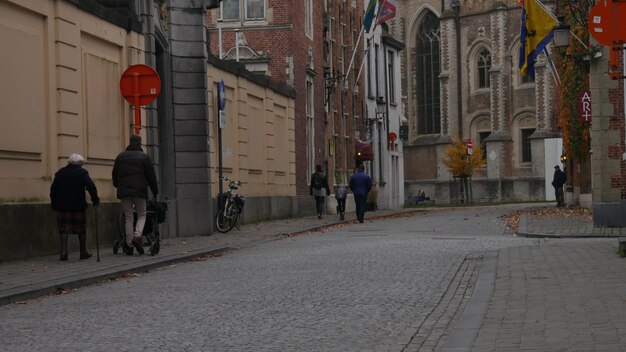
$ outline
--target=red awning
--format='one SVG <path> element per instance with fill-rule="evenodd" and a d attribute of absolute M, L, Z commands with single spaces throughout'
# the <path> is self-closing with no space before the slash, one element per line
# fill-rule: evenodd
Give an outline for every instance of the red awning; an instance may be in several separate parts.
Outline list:
<path fill-rule="evenodd" d="M 373 150 L 371 145 L 367 143 L 362 143 L 358 141 L 355 141 L 355 149 L 356 159 L 363 161 L 370 160 L 374 160 L 374 155 Z"/>

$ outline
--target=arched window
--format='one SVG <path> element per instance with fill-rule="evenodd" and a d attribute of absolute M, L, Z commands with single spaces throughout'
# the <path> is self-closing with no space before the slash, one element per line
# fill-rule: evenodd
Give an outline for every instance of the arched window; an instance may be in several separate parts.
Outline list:
<path fill-rule="evenodd" d="M 477 85 L 478 89 L 485 88 L 489 88 L 490 86 L 489 71 L 491 67 L 491 57 L 490 52 L 486 49 L 482 49 L 479 53 L 477 59 L 477 79 L 478 77 Z"/>
<path fill-rule="evenodd" d="M 432 12 L 428 12 L 422 19 L 417 35 L 416 42 L 416 91 L 417 101 L 416 103 L 418 124 L 417 129 L 417 134 L 432 134 L 441 133 L 440 89 L 440 84 L 439 77 L 441 68 L 440 63 L 440 35 L 439 20 Z"/>
<path fill-rule="evenodd" d="M 517 158 L 517 162 L 519 166 L 527 167 L 531 166 L 532 158 L 532 149 L 531 136 L 535 131 L 536 125 L 536 121 L 534 116 L 530 114 L 524 114 L 523 116 L 517 119 L 514 123 L 514 130 L 517 130 L 515 139 L 517 139 L 515 146 L 515 151 L 518 156 Z"/>

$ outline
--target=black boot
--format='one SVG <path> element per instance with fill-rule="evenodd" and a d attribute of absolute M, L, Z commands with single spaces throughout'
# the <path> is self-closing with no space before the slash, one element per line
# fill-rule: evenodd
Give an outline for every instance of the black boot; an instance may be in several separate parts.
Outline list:
<path fill-rule="evenodd" d="M 80 259 L 87 259 L 93 256 L 92 255 L 92 254 L 86 251 L 86 235 L 84 232 L 83 234 L 79 234 L 80 255 Z"/>
<path fill-rule="evenodd" d="M 143 255 L 144 253 L 142 237 L 136 237 L 132 239 L 132 244 L 137 251 L 137 252 L 139 255 Z"/>
<path fill-rule="evenodd" d="M 68 259 L 67 251 L 68 241 L 68 234 L 66 233 L 63 233 L 59 234 L 60 238 L 59 244 L 60 242 L 60 261 L 67 261 Z"/>

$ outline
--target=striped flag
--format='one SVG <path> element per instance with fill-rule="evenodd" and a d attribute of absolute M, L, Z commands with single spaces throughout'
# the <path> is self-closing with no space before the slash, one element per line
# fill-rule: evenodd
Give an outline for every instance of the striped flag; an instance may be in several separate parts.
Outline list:
<path fill-rule="evenodd" d="M 522 76 L 529 75 L 534 78 L 534 64 L 538 56 L 547 45 L 553 36 L 553 29 L 557 22 L 546 10 L 538 0 L 524 0 L 524 5 L 522 13 L 521 33 L 520 40 L 521 45 L 520 47 L 519 66 Z"/>
<path fill-rule="evenodd" d="M 367 34 L 370 30 L 374 21 L 375 13 L 376 6 L 377 0 L 370 0 L 366 9 L 364 20 L 364 29 Z"/>
<path fill-rule="evenodd" d="M 397 8 L 397 0 L 382 0 L 381 6 L 380 13 L 377 20 L 377 24 L 382 24 L 391 19 L 395 17 Z"/>

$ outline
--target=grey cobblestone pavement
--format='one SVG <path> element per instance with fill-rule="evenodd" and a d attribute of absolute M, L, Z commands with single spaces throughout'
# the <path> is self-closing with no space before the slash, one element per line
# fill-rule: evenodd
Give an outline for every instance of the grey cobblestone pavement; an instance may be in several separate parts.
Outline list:
<path fill-rule="evenodd" d="M 431 264 L 440 266 L 447 286 L 433 289 L 438 295 L 425 296 L 421 289 L 408 295 L 417 297 L 408 307 L 398 309 L 398 304 L 408 293 L 402 282 L 415 271 L 406 263 L 398 269 L 397 276 L 385 280 L 394 290 L 381 291 L 371 286 L 369 293 L 379 300 L 375 306 L 363 294 L 352 293 L 352 302 L 338 301 L 332 312 L 318 310 L 330 308 L 323 304 L 330 297 L 314 295 L 320 284 L 329 285 L 326 279 L 305 267 L 289 269 L 310 276 L 311 292 L 307 301 L 294 302 L 296 287 L 272 293 L 276 297 L 262 297 L 263 302 L 272 302 L 260 317 L 250 317 L 247 311 L 258 302 L 244 294 L 238 297 L 225 297 L 227 278 L 217 277 L 205 299 L 197 302 L 174 302 L 170 308 L 182 313 L 178 318 L 180 325 L 193 327 L 181 335 L 195 336 L 204 341 L 203 351 L 291 351 L 295 350 L 378 351 L 626 351 L 626 262 L 616 254 L 618 236 L 625 229 L 594 229 L 586 219 L 530 216 L 522 217 L 517 236 L 538 237 L 516 242 L 514 233 L 499 234 L 503 239 L 494 251 L 482 252 L 483 240 L 469 234 L 495 228 L 488 223 L 457 231 L 451 237 L 443 215 L 431 219 L 420 219 L 420 228 L 409 232 L 407 236 L 424 235 L 430 245 L 440 242 L 457 243 L 457 247 L 473 253 L 462 260 Z M 106 279 L 191 260 L 199 261 L 234 249 L 258 247 L 271 241 L 292 237 L 302 232 L 334 230 L 322 228 L 338 223 L 336 217 L 328 216 L 321 220 L 311 217 L 245 225 L 226 234 L 164 240 L 161 252 L 155 257 L 114 255 L 110 247 L 101 249 L 101 260 L 77 261 L 77 253 L 71 254 L 69 262 L 59 262 L 57 256 L 0 264 L 0 305 L 53 293 L 59 288 L 70 288 L 101 282 Z M 160 328 L 156 323 L 176 324 L 159 305 L 161 297 L 154 281 L 139 276 L 142 285 L 152 288 L 154 296 L 140 298 L 150 310 L 140 312 L 130 306 L 124 290 L 130 284 L 123 280 L 116 282 L 119 289 L 108 290 L 110 307 L 100 307 L 103 303 L 94 299 L 86 311 L 109 309 L 116 311 L 104 325 L 108 326 L 124 319 L 137 322 L 136 328 L 123 333 L 104 329 L 101 335 L 84 344 L 127 351 L 134 350 L 133 343 L 121 340 L 119 336 L 137 336 L 142 342 L 151 338 L 145 335 Z M 258 263 L 253 257 L 267 254 L 262 250 L 246 252 L 241 263 L 207 261 L 224 268 L 246 277 Z M 197 351 L 198 342 L 181 343 L 182 336 L 154 336 L 147 350 L 162 351 L 175 340 L 179 351 Z M 361 336 L 361 340 L 345 340 L 344 335 L 359 336 L 357 325 L 368 325 L 368 318 L 391 317 L 392 323 L 379 332 Z M 280 248 L 293 241 L 283 241 L 263 265 L 280 274 L 272 280 L 288 280 Z M 370 239 L 383 246 L 397 246 L 403 243 L 387 243 L 373 221 L 367 227 L 355 228 L 353 236 Z M 267 278 L 247 276 L 243 291 L 264 291 L 285 282 L 268 282 Z M 349 276 L 332 266 L 318 269 L 325 273 L 335 272 L 341 284 L 330 289 L 349 292 L 352 288 Z M 76 324 L 99 324 L 86 316 L 75 321 L 65 320 L 49 323 L 76 330 Z M 296 337 L 305 326 L 312 341 L 296 341 L 278 330 L 290 328 Z M 193 291 L 201 288 L 187 287 L 186 276 L 169 281 L 168 286 Z M 229 317 L 209 327 L 195 326 L 209 315 Z M 26 320 L 38 316 L 37 305 L 20 305 Z M 366 218 L 395 216 L 396 211 L 381 210 L 366 214 Z M 364 275 L 381 260 L 375 257 L 361 263 Z M 48 340 L 47 331 L 20 331 L 37 339 Z M 428 256 L 424 256 L 415 269 L 428 276 Z M 331 315 L 346 317 L 329 329 Z M 300 344 L 310 346 L 313 339 L 319 348 L 293 349 Z M 319 236 L 307 236 L 303 244 L 321 241 Z M 295 309 L 298 314 L 285 316 L 280 313 L 285 308 Z M 439 285 L 433 271 L 427 285 Z M 71 305 L 75 295 L 58 296 Z M 434 310 L 424 310 L 427 302 L 436 302 Z M 346 308 L 356 304 L 364 309 L 354 312 Z M 46 350 L 64 350 L 67 346 L 59 345 Z M 83 289 L 95 293 L 97 285 Z M 6 347 L 0 336 L 0 352 Z M 392 338 L 403 342 L 393 347 Z M 353 261 L 355 257 L 346 256 L 343 261 Z M 390 291 L 398 296 L 387 297 Z M 72 312 L 82 314 L 77 307 Z M 155 275 L 167 272 L 156 270 Z"/>
<path fill-rule="evenodd" d="M 90 249 L 94 257 L 87 260 L 78 260 L 78 253 L 70 253 L 68 262 L 60 262 L 57 255 L 34 258 L 27 260 L 0 263 L 0 305 L 55 293 L 58 289 L 68 289 L 99 282 L 130 273 L 147 270 L 204 256 L 217 255 L 223 252 L 278 239 L 302 232 L 315 231 L 331 225 L 341 223 L 336 215 L 328 215 L 320 220 L 313 216 L 241 225 L 239 229 L 235 228 L 227 233 L 216 232 L 209 236 L 174 238 L 163 239 L 160 252 L 157 256 L 150 256 L 147 250 L 144 256 L 127 256 L 121 253 L 114 255 L 110 244 L 103 244 L 100 250 L 100 262 L 97 262 L 95 248 Z M 414 210 L 383 210 L 367 213 L 367 218 L 372 219 L 389 216 L 403 212 L 410 212 Z M 346 214 L 346 222 L 353 221 L 354 214 Z"/>
<path fill-rule="evenodd" d="M 599 237 L 619 237 L 626 236 L 626 228 L 594 228 L 591 219 L 581 216 L 552 216 L 530 215 L 523 215 L 520 219 L 518 234 L 526 237 L 551 238 L 575 238 L 590 237 L 594 238 Z"/>

